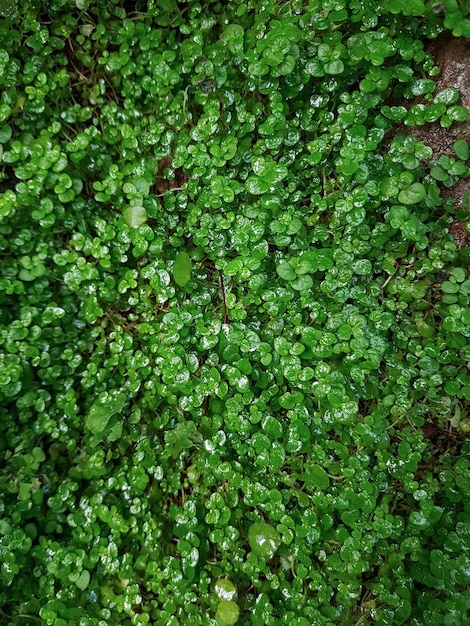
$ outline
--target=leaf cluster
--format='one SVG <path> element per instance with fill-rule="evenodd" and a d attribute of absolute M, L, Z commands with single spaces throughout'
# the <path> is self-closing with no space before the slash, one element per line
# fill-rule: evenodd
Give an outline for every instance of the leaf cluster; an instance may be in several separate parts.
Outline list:
<path fill-rule="evenodd" d="M 28 621 L 53 626 L 231 625 L 288 626 L 464 624 L 469 612 L 469 420 L 470 380 L 469 249 L 452 237 L 452 223 L 468 234 L 468 211 L 455 207 L 447 191 L 468 175 L 469 148 L 466 139 L 456 140 L 453 153 L 434 159 L 431 148 L 413 136 L 413 127 L 430 123 L 458 127 L 468 116 L 454 87 L 435 93 L 436 66 L 423 44 L 446 30 L 466 37 L 469 17 L 463 3 L 392 0 L 376 3 L 340 0 L 229 2 L 19 0 L 0 4 L 0 455 L 0 622 L 18 626 Z"/>

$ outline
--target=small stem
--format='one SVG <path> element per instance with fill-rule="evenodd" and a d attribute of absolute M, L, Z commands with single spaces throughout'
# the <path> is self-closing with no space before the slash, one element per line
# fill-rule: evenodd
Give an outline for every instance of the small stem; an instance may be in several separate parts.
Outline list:
<path fill-rule="evenodd" d="M 225 291 L 223 281 L 223 276 L 221 270 L 219 270 L 220 281 L 222 294 L 223 300 L 224 314 L 223 321 L 225 325 L 227 322 L 227 311 L 226 302 Z"/>
<path fill-rule="evenodd" d="M 156 194 L 155 197 L 162 197 L 168 194 L 169 193 L 177 191 L 183 191 L 187 190 L 185 188 L 181 188 L 175 187 L 176 188 L 171 188 L 160 194 Z"/>

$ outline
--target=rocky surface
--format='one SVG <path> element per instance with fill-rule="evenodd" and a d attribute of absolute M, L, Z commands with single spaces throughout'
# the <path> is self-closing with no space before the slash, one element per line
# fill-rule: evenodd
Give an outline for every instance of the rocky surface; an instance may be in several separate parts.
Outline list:
<path fill-rule="evenodd" d="M 436 78 L 436 88 L 433 95 L 435 96 L 440 92 L 450 87 L 458 89 L 460 96 L 459 104 L 470 110 L 470 40 L 465 38 L 455 38 L 447 33 L 440 36 L 428 46 L 428 51 L 441 71 L 440 75 Z M 450 128 L 442 128 L 438 122 L 426 124 L 422 127 L 413 130 L 413 134 L 426 139 L 428 145 L 433 148 L 435 159 L 444 154 L 454 155 L 453 144 L 457 139 L 465 139 L 470 140 L 470 117 L 466 122 L 453 124 Z"/>
<path fill-rule="evenodd" d="M 445 89 L 452 87 L 458 88 L 460 95 L 459 104 L 465 107 L 470 111 L 470 39 L 462 38 L 455 38 L 447 33 L 440 36 L 430 44 L 428 50 L 441 70 L 440 74 L 436 79 L 436 88 L 434 96 Z M 453 143 L 460 139 L 466 139 L 470 145 L 470 118 L 465 122 L 452 124 L 450 128 L 443 128 L 438 121 L 433 123 L 428 123 L 420 127 L 414 127 L 408 131 L 433 149 L 433 158 L 437 159 L 444 154 L 455 158 Z M 442 190 L 443 195 L 454 199 L 454 207 L 461 207 L 465 191 L 470 194 L 470 179 L 462 179 L 451 188 Z M 470 245 L 470 239 L 464 223 L 456 221 L 450 226 L 450 231 L 459 248 Z"/>

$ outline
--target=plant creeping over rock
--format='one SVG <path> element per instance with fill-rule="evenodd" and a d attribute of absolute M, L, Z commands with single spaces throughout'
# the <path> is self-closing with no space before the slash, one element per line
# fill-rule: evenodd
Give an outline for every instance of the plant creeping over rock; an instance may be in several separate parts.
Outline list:
<path fill-rule="evenodd" d="M 469 128 L 467 119 L 470 15 L 465 3 L 391 0 L 374 3 L 351 0 L 140 1 L 3 0 L 0 11 L 0 625 L 40 624 L 47 626 L 225 626 L 233 624 L 258 626 L 455 625 L 468 623 L 470 608 L 470 375 Z"/>

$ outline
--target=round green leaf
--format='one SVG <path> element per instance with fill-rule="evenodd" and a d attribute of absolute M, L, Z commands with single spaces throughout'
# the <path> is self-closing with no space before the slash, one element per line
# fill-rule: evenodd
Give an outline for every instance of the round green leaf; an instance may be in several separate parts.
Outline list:
<path fill-rule="evenodd" d="M 465 107 L 458 105 L 454 105 L 447 110 L 447 114 L 452 121 L 463 122 L 467 120 L 468 116 L 468 111 Z"/>
<path fill-rule="evenodd" d="M 281 261 L 276 268 L 278 275 L 283 279 L 287 281 L 292 281 L 296 279 L 296 273 L 292 265 L 287 261 Z"/>
<path fill-rule="evenodd" d="M 372 274 L 372 266 L 371 262 L 367 259 L 357 259 L 353 264 L 353 269 L 355 274 L 362 275 L 368 275 Z"/>
<path fill-rule="evenodd" d="M 398 195 L 398 201 L 405 205 L 410 205 L 418 203 L 422 201 L 426 196 L 426 189 L 422 183 L 413 183 L 407 188 L 401 191 Z"/>
<path fill-rule="evenodd" d="M 223 578 L 218 580 L 215 585 L 215 593 L 221 600 L 232 601 L 237 598 L 237 591 L 235 586 L 233 582 L 227 578 Z"/>
<path fill-rule="evenodd" d="M 278 531 L 272 526 L 264 522 L 258 522 L 250 526 L 248 533 L 248 539 L 251 550 L 258 556 L 267 559 L 272 558 L 279 547 L 281 541 L 281 537 Z"/>
<path fill-rule="evenodd" d="M 310 290 L 313 286 L 313 280 L 311 276 L 307 275 L 303 275 L 292 281 L 291 284 L 292 288 L 298 291 L 306 291 Z"/>
<path fill-rule="evenodd" d="M 324 65 L 324 69 L 327 74 L 333 75 L 337 75 L 341 74 L 344 70 L 344 65 L 343 61 L 339 60 L 334 60 L 329 62 Z"/>
<path fill-rule="evenodd" d="M 217 621 L 223 626 L 229 626 L 237 623 L 239 618 L 240 610 L 238 604 L 232 600 L 222 600 L 219 604 L 217 609 L 216 616 Z"/>
<path fill-rule="evenodd" d="M 127 225 L 132 228 L 137 228 L 143 225 L 147 220 L 147 213 L 144 207 L 135 205 L 137 206 L 130 206 L 125 209 L 123 213 L 123 217 Z"/>
<path fill-rule="evenodd" d="M 246 182 L 246 187 L 249 192 L 254 195 L 261 195 L 267 192 L 271 186 L 270 183 L 256 176 L 251 175 L 253 176 L 249 176 Z"/>

